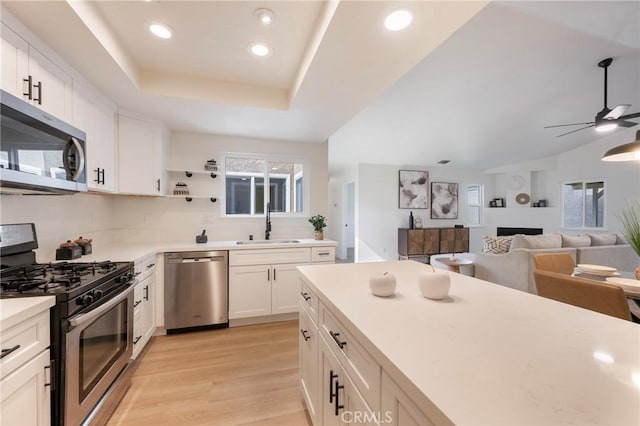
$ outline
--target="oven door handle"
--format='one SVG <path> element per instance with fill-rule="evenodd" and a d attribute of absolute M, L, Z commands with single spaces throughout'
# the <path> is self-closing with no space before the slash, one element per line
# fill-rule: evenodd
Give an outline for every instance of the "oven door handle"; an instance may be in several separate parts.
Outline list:
<path fill-rule="evenodd" d="M 81 325 L 91 321 L 97 318 L 111 309 L 118 304 L 124 300 L 133 292 L 135 280 L 129 287 L 115 297 L 104 304 L 91 311 L 84 314 L 79 315 L 69 320 L 71 327 L 74 328 Z"/>

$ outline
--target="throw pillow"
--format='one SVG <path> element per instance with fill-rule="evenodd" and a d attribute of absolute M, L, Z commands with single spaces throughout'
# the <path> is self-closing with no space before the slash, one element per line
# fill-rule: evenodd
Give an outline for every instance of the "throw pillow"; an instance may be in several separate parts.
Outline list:
<path fill-rule="evenodd" d="M 483 239 L 483 247 L 482 251 L 487 253 L 500 254 L 508 253 L 511 242 L 512 236 L 503 237 L 489 236 L 484 236 Z"/>
<path fill-rule="evenodd" d="M 574 248 L 581 247 L 586 247 L 591 246 L 591 238 L 587 235 L 569 235 L 561 234 L 562 238 L 562 247 L 570 247 Z"/>
<path fill-rule="evenodd" d="M 614 234 L 586 234 L 590 237 L 592 246 L 596 246 L 615 245 L 618 237 Z"/>
<path fill-rule="evenodd" d="M 560 234 L 525 235 L 518 234 L 513 236 L 513 238 L 510 249 L 513 250 L 517 248 L 532 249 L 562 248 L 562 238 Z"/>

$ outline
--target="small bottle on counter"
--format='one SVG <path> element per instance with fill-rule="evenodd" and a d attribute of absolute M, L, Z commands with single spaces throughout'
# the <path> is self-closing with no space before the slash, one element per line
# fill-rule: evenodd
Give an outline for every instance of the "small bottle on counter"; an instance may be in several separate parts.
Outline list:
<path fill-rule="evenodd" d="M 414 218 L 411 210 L 409 218 L 409 229 L 414 229 Z"/>

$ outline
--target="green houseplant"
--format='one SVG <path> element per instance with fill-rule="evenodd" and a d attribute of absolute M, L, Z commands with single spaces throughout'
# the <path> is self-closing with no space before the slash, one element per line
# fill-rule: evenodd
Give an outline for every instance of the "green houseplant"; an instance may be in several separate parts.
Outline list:
<path fill-rule="evenodd" d="M 619 216 L 623 227 L 622 233 L 627 241 L 639 257 L 640 255 L 640 200 L 637 200 L 629 202 L 625 209 L 623 209 Z M 640 265 L 635 271 L 636 279 L 640 279 Z"/>
<path fill-rule="evenodd" d="M 315 232 L 315 239 L 318 240 L 322 240 L 323 238 L 323 228 L 327 226 L 326 221 L 326 217 L 322 215 L 316 215 L 311 217 L 308 221 L 313 225 Z"/>

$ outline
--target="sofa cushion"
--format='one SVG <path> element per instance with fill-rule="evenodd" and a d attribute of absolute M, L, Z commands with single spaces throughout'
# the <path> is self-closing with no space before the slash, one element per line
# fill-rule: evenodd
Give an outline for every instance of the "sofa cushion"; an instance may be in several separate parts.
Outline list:
<path fill-rule="evenodd" d="M 587 235 L 578 235 L 576 236 L 572 235 L 568 235 L 562 234 L 562 247 L 586 247 L 591 246 L 591 238 Z"/>
<path fill-rule="evenodd" d="M 587 234 L 591 240 L 591 246 L 596 246 L 615 245 L 617 240 L 616 234 Z"/>
<path fill-rule="evenodd" d="M 510 248 L 511 251 L 519 248 L 530 249 L 541 249 L 562 248 L 562 238 L 560 234 L 525 235 L 518 234 L 513 236 Z"/>
<path fill-rule="evenodd" d="M 507 253 L 509 250 L 512 238 L 511 236 L 502 236 L 498 237 L 494 236 L 484 236 L 483 239 L 483 247 L 482 251 L 486 253 L 501 254 Z"/>

